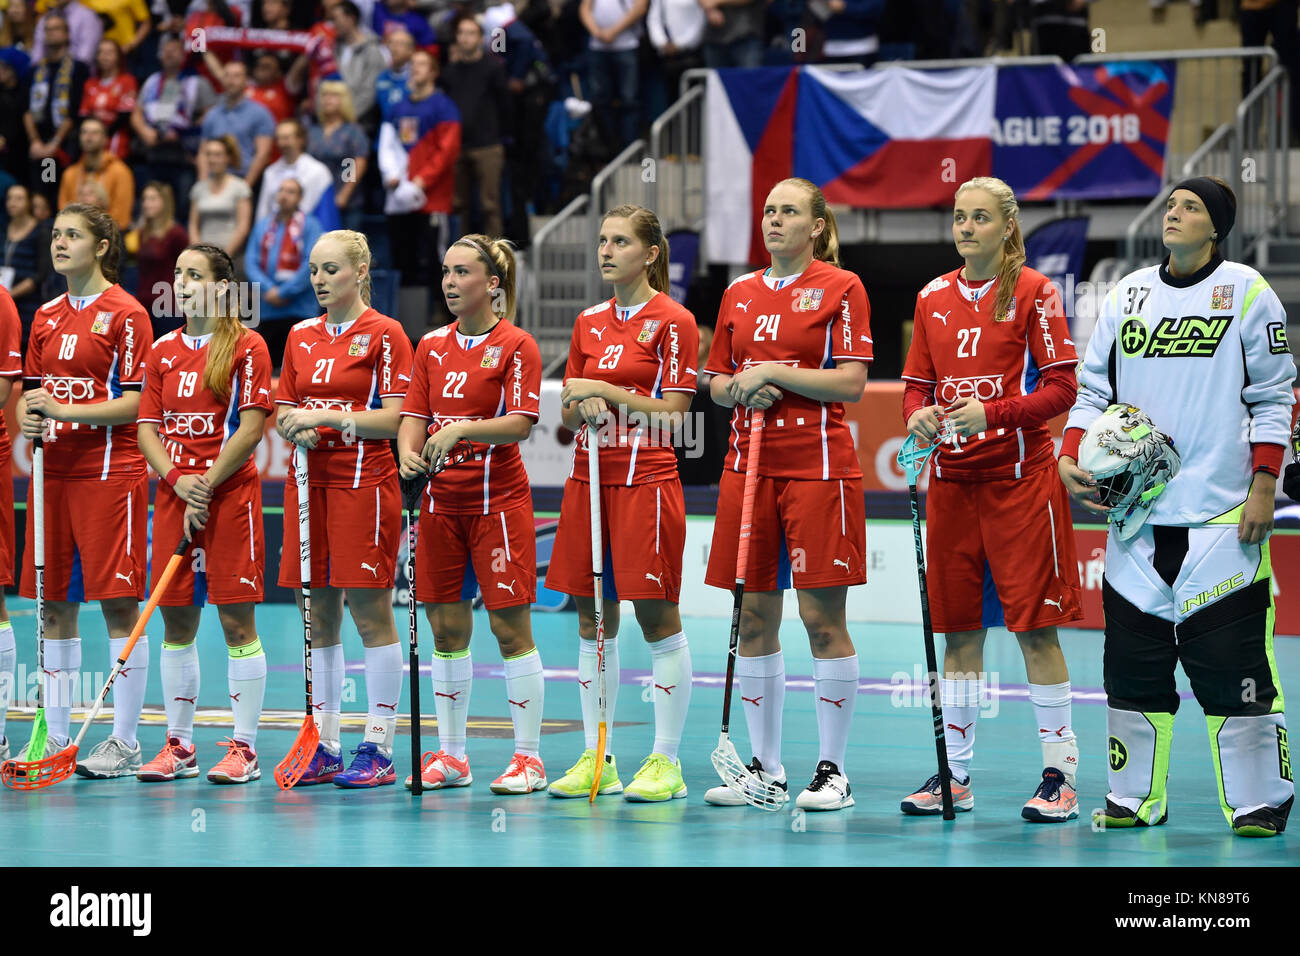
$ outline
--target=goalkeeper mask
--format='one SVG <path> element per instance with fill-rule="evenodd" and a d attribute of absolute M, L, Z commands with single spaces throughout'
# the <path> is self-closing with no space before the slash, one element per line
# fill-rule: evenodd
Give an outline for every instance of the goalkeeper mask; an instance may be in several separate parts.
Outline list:
<path fill-rule="evenodd" d="M 1291 435 L 1291 441 L 1294 461 L 1287 466 L 1284 472 L 1283 485 L 1284 493 L 1293 500 L 1300 502 L 1300 419 L 1298 419 Z"/>
<path fill-rule="evenodd" d="M 1131 539 L 1144 524 L 1156 500 L 1180 470 L 1181 462 L 1170 438 L 1155 428 L 1148 417 L 1134 406 L 1114 403 L 1087 429 L 1081 443 L 1078 466 L 1093 475 L 1100 497 L 1099 504 L 1108 509 L 1108 520 L 1113 523 L 1121 540 Z"/>

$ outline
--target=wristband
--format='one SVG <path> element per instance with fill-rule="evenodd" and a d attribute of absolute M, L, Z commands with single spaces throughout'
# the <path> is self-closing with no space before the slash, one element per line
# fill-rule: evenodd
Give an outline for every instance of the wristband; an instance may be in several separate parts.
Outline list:
<path fill-rule="evenodd" d="M 177 482 L 182 475 L 177 467 L 173 467 L 164 477 L 164 480 L 170 487 L 174 488 Z"/>

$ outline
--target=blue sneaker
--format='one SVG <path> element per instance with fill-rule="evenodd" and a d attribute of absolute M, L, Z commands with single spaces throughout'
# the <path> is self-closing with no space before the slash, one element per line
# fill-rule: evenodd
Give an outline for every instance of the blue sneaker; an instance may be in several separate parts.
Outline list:
<path fill-rule="evenodd" d="M 369 788 L 394 784 L 396 780 L 395 768 L 391 757 L 383 755 L 374 743 L 363 742 L 358 749 L 350 752 L 356 756 L 348 770 L 337 773 L 332 780 L 335 786 L 346 788 Z"/>
<path fill-rule="evenodd" d="M 315 753 L 305 773 L 295 786 L 308 786 L 328 783 L 334 780 L 335 776 L 343 770 L 343 765 L 341 753 L 332 753 L 323 743 L 318 743 Z"/>

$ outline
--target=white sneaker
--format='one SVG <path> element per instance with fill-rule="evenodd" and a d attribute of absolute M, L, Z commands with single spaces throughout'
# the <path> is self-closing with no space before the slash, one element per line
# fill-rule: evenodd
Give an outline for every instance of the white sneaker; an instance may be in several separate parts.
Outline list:
<path fill-rule="evenodd" d="M 539 758 L 515 753 L 506 770 L 489 785 L 492 792 L 500 794 L 525 794 L 546 789 L 548 784 L 543 765 Z"/>
<path fill-rule="evenodd" d="M 78 761 L 75 771 L 79 776 L 91 779 L 106 779 L 133 775 L 142 767 L 142 753 L 138 742 L 132 750 L 119 738 L 111 736 L 92 749 L 86 759 Z"/>
<path fill-rule="evenodd" d="M 851 788 L 847 779 L 833 762 L 822 761 L 817 765 L 813 780 L 799 795 L 795 802 L 798 808 L 811 811 L 832 811 L 853 806 L 855 802 L 851 794 Z"/>
<path fill-rule="evenodd" d="M 725 784 L 708 789 L 705 794 L 705 802 L 717 806 L 741 806 L 746 805 L 745 799 Z M 781 791 L 781 802 L 788 802 L 787 781 L 783 766 L 777 775 L 773 775 L 766 772 L 758 758 L 754 757 L 749 765 L 749 769 L 763 782 L 772 785 Z"/>

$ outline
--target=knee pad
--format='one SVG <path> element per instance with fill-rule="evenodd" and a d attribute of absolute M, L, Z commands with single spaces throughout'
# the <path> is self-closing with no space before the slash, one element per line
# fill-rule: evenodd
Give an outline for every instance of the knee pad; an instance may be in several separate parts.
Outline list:
<path fill-rule="evenodd" d="M 1185 619 L 1177 628 L 1177 652 L 1198 701 L 1207 715 L 1224 717 L 1265 715 L 1273 712 L 1279 699 L 1272 659 L 1272 623 L 1269 619 L 1271 601 L 1270 580 L 1266 578 L 1228 595 Z"/>
<path fill-rule="evenodd" d="M 1121 595 L 1107 581 L 1103 581 L 1103 609 L 1105 620 L 1104 663 L 1104 683 L 1110 708 L 1138 712 L 1176 713 L 1179 703 L 1174 674 L 1178 654 L 1173 623 L 1144 612 Z"/>

